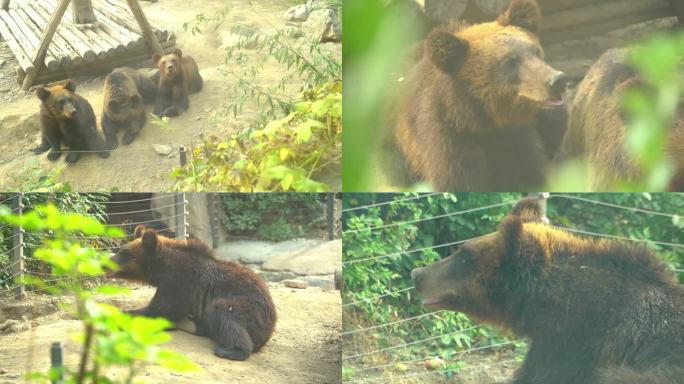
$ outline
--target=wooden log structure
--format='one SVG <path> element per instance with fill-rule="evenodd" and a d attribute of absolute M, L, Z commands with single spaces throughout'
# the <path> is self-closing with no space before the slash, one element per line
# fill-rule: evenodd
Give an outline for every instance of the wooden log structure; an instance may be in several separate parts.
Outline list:
<path fill-rule="evenodd" d="M 18 61 L 17 78 L 25 90 L 35 84 L 51 82 L 77 76 L 105 73 L 116 67 L 149 61 L 153 53 L 161 54 L 172 51 L 175 47 L 175 36 L 167 31 L 153 29 L 143 12 L 137 0 L 87 0 L 83 3 L 71 0 L 14 1 L 0 0 L 0 34 Z M 91 5 L 94 22 L 86 24 L 77 24 L 74 20 L 87 21 L 88 17 L 74 14 L 84 3 L 86 11 Z"/>

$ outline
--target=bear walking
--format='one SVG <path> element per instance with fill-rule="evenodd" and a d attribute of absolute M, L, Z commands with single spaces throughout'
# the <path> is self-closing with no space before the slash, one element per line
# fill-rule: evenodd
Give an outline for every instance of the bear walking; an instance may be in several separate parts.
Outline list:
<path fill-rule="evenodd" d="M 194 323 L 198 335 L 209 337 L 216 342 L 214 352 L 216 356 L 233 360 L 244 360 L 257 351 L 271 338 L 276 320 L 276 311 L 268 289 L 262 279 L 249 269 L 236 263 L 217 259 L 209 247 L 196 239 L 178 240 L 158 236 L 155 230 L 139 226 L 135 230 L 136 239 L 122 246 L 112 259 L 120 268 L 109 276 L 135 281 L 139 281 L 158 287 L 148 307 L 131 312 L 135 314 L 151 317 L 163 317 L 175 323 L 182 323 L 189 319 Z"/>
<path fill-rule="evenodd" d="M 107 158 L 110 154 L 97 130 L 95 114 L 88 101 L 76 93 L 76 83 L 69 79 L 64 84 L 60 84 L 49 87 L 37 87 L 36 94 L 41 101 L 40 120 L 41 132 L 42 136 L 40 145 L 32 150 L 34 154 L 41 154 L 50 150 L 47 156 L 50 161 L 57 160 L 63 152 L 62 146 L 69 147 L 69 152 L 66 158 L 66 163 L 75 163 L 80 159 L 82 152 L 97 152 L 100 157 Z"/>
<path fill-rule="evenodd" d="M 133 69 L 124 67 L 115 69 L 105 78 L 104 93 L 104 104 L 101 119 L 102 126 L 109 148 L 114 150 L 118 145 L 117 132 L 122 129 L 125 133 L 121 141 L 125 145 L 130 144 L 147 121 L 144 104 L 154 102 L 157 94 L 157 87 L 152 80 Z"/>
<path fill-rule="evenodd" d="M 392 183 L 404 186 L 426 180 L 437 191 L 503 191 L 524 190 L 545 184 L 547 167 L 561 141 L 567 126 L 567 117 L 563 97 L 567 82 L 566 75 L 546 64 L 538 34 L 542 16 L 535 0 L 513 0 L 508 9 L 493 22 L 471 25 L 450 26 L 434 29 L 423 42 L 422 57 L 408 75 L 393 117 L 391 133 L 384 139 L 381 151 L 382 164 Z"/>
<path fill-rule="evenodd" d="M 158 117 L 173 117 L 178 116 L 184 112 L 189 108 L 189 94 L 199 92 L 203 86 L 203 80 L 199 72 L 197 64 L 191 56 L 183 56 L 181 49 L 176 49 L 172 53 L 163 56 L 157 55 L 153 55 L 153 60 L 159 71 L 158 94 L 154 112 Z"/>
<path fill-rule="evenodd" d="M 537 200 L 522 199 L 500 225 L 497 231 L 466 243 L 451 256 L 426 267 L 414 269 L 411 274 L 424 305 L 463 312 L 477 320 L 505 327 L 529 339 L 527 357 L 512 382 L 516 384 L 552 383 L 557 384 L 663 384 L 680 383 L 684 375 L 684 286 L 678 283 L 665 264 L 646 248 L 614 241 L 581 238 L 543 223 Z"/>

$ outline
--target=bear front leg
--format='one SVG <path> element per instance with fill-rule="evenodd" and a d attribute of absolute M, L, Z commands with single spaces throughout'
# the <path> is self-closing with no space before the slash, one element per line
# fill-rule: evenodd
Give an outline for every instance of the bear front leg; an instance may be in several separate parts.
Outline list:
<path fill-rule="evenodd" d="M 141 129 L 144 124 L 144 113 L 141 125 L 141 119 L 139 118 L 131 122 L 129 127 L 125 131 L 125 133 L 122 139 L 122 144 L 127 145 L 131 144 Z"/>
<path fill-rule="evenodd" d="M 101 121 L 102 123 L 102 128 L 104 133 L 107 146 L 110 149 L 116 149 L 119 144 L 117 136 L 118 126 L 110 120 L 106 113 L 103 113 Z"/>
<path fill-rule="evenodd" d="M 160 94 L 157 99 L 153 113 L 158 117 L 160 117 L 160 118 L 164 116 L 164 112 L 166 109 L 167 101 L 167 97 L 163 95 Z"/>
<path fill-rule="evenodd" d="M 135 315 L 140 315 L 148 317 L 163 317 L 173 323 L 177 323 L 187 319 L 187 314 L 190 308 L 185 287 L 181 285 L 166 287 L 162 286 L 158 287 L 150 303 L 146 308 L 128 312 Z M 174 284 L 177 282 L 170 282 Z"/>
<path fill-rule="evenodd" d="M 34 154 L 38 155 L 43 153 L 47 151 L 51 148 L 51 145 L 44 135 L 42 135 L 41 138 L 41 144 L 37 147 L 36 147 L 31 150 Z"/>

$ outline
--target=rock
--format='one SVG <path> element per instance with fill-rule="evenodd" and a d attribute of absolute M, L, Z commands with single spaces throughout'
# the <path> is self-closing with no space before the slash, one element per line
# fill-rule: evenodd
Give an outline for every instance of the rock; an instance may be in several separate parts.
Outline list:
<path fill-rule="evenodd" d="M 292 7 L 286 11 L 282 18 L 286 21 L 304 21 L 308 18 L 311 11 L 309 4 L 301 4 Z"/>
<path fill-rule="evenodd" d="M 152 144 L 153 147 L 156 153 L 160 155 L 165 155 L 163 156 L 169 155 L 172 153 L 172 149 L 170 146 L 159 144 Z"/>
<path fill-rule="evenodd" d="M 338 12 L 336 8 L 329 7 L 323 9 L 312 11 L 306 22 L 302 23 L 302 28 L 305 34 L 311 38 L 320 42 L 340 42 L 342 39 L 342 23 Z"/>
<path fill-rule="evenodd" d="M 290 271 L 302 275 L 332 275 L 336 269 L 341 269 L 341 262 L 342 242 L 340 239 L 324 243 L 317 247 L 298 253 L 284 253 L 273 257 L 262 265 L 263 269 L 269 271 Z"/>
<path fill-rule="evenodd" d="M 304 289 L 308 288 L 308 284 L 307 282 L 302 280 L 291 279 L 289 280 L 285 280 L 281 282 L 287 287 L 291 288 Z"/>
<path fill-rule="evenodd" d="M 292 272 L 287 271 L 283 272 L 279 271 L 270 271 L 256 270 L 257 275 L 261 276 L 265 281 L 270 282 L 279 282 L 285 280 L 294 278 L 298 276 L 298 275 Z"/>
<path fill-rule="evenodd" d="M 313 276 L 303 276 L 301 279 L 307 282 L 310 287 L 316 287 L 324 289 L 332 290 L 335 288 L 334 275 L 315 275 Z"/>
<path fill-rule="evenodd" d="M 304 252 L 319 246 L 324 243 L 320 240 L 302 239 L 296 239 L 283 242 L 275 243 L 267 241 L 239 241 L 222 244 L 216 252 L 218 257 L 224 259 L 239 261 L 244 264 L 261 264 L 276 256 L 283 255 L 287 256 Z"/>
<path fill-rule="evenodd" d="M 18 320 L 11 319 L 6 321 L 2 324 L 0 324 L 0 332 L 7 334 L 16 333 L 24 331 L 30 329 L 30 324 L 26 319 Z"/>

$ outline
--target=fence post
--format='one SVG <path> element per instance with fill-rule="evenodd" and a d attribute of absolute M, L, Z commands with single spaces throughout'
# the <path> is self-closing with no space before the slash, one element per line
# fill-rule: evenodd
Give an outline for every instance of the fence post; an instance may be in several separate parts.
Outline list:
<path fill-rule="evenodd" d="M 23 283 L 24 265 L 24 245 L 23 238 L 24 232 L 23 228 L 16 226 L 13 230 L 13 237 L 14 241 L 13 246 L 12 263 L 14 267 L 13 270 L 13 275 L 19 282 L 14 289 L 16 299 L 21 299 L 25 297 L 25 287 Z M 14 196 L 12 207 L 13 213 L 19 216 L 23 215 L 23 209 L 24 207 L 22 203 L 23 193 L 19 193 Z"/>
<path fill-rule="evenodd" d="M 61 342 L 53 342 L 50 349 L 51 363 L 51 368 L 59 368 L 60 370 L 59 376 L 55 379 L 51 381 L 54 384 L 62 383 L 64 379 L 63 371 L 63 346 Z"/>
<path fill-rule="evenodd" d="M 334 240 L 334 193 L 327 193 L 326 195 L 327 209 L 326 207 L 327 222 L 327 226 L 328 236 L 329 240 Z"/>
<path fill-rule="evenodd" d="M 176 237 L 178 239 L 187 239 L 187 202 L 185 193 L 175 193 L 175 215 Z"/>
<path fill-rule="evenodd" d="M 184 168 L 187 163 L 187 155 L 186 148 L 182 145 L 180 145 L 179 148 L 179 157 L 181 169 L 183 166 Z"/>
<path fill-rule="evenodd" d="M 212 193 L 211 200 L 211 225 L 212 241 L 212 245 L 213 249 L 217 249 L 219 246 L 220 222 L 219 215 L 219 198 L 220 198 L 218 193 Z"/>

